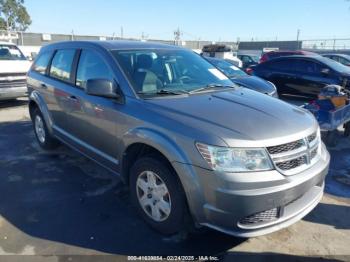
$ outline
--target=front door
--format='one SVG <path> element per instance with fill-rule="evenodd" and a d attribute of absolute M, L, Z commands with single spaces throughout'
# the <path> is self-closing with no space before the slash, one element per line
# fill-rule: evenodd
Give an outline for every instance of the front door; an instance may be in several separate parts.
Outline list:
<path fill-rule="evenodd" d="M 87 80 L 92 79 L 105 79 L 115 81 L 113 72 L 100 54 L 93 50 L 87 49 L 81 51 L 77 69 L 75 87 L 73 93 L 76 100 L 75 103 L 76 106 L 70 111 L 69 116 L 72 122 L 69 133 L 75 137 L 78 141 L 83 150 L 86 150 L 101 162 L 107 160 L 114 164 L 118 164 L 117 155 L 118 144 L 117 133 L 117 124 L 120 117 L 120 110 L 123 106 L 112 99 L 101 97 L 88 95 L 85 90 Z"/>

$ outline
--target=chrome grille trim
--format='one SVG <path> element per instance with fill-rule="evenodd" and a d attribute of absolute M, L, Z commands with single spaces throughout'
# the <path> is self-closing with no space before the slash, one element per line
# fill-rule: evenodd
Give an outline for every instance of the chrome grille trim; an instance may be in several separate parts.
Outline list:
<path fill-rule="evenodd" d="M 318 159 L 319 145 L 321 141 L 320 137 L 318 135 L 316 131 L 310 135 L 302 139 L 279 145 L 271 147 L 266 147 L 274 164 L 276 169 L 280 172 L 285 175 L 293 175 L 297 173 L 301 172 L 308 168 L 315 163 Z M 287 148 L 291 150 L 286 151 Z"/>
<path fill-rule="evenodd" d="M 268 152 L 271 154 L 279 154 L 281 153 L 290 151 L 295 150 L 303 146 L 304 145 L 304 141 L 302 140 L 298 140 L 293 142 L 292 142 L 276 146 L 272 146 L 267 148 Z"/>
<path fill-rule="evenodd" d="M 316 132 L 312 134 L 307 137 L 307 139 L 309 143 L 315 140 L 317 136 Z"/>

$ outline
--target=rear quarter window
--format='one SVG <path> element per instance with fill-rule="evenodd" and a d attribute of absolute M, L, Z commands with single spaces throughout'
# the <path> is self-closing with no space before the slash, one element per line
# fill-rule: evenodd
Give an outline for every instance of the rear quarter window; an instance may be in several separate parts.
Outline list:
<path fill-rule="evenodd" d="M 47 51 L 49 52 L 44 52 L 41 54 L 39 54 L 39 55 L 33 64 L 32 69 L 34 71 L 44 75 L 45 74 L 49 63 L 53 53 L 52 51 Z"/>

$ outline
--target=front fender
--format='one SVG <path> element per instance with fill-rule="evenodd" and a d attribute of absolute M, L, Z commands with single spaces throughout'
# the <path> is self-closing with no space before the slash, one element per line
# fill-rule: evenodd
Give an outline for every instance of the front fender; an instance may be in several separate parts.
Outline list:
<path fill-rule="evenodd" d="M 158 131 L 148 128 L 136 128 L 125 134 L 124 140 L 125 146 L 125 150 L 131 145 L 137 143 L 142 143 L 153 147 L 163 154 L 170 162 L 176 172 L 185 192 L 190 211 L 194 218 L 199 221 L 203 214 L 202 204 L 204 198 L 201 186 L 199 182 L 200 180 L 191 163 L 191 161 L 185 152 L 174 140 Z"/>
<path fill-rule="evenodd" d="M 53 123 L 52 118 L 44 99 L 41 94 L 37 91 L 33 90 L 35 91 L 32 91 L 29 97 L 30 102 L 33 101 L 38 107 L 40 111 L 43 116 L 49 132 L 52 134 L 52 129 Z"/>
<path fill-rule="evenodd" d="M 136 143 L 140 143 L 148 145 L 156 149 L 160 152 L 171 162 L 190 163 L 189 159 L 185 153 L 174 141 L 174 140 L 158 131 L 150 128 L 141 127 L 143 128 L 136 128 L 131 130 L 125 134 L 123 139 L 124 143 L 124 148 L 127 149 L 131 145 Z"/>

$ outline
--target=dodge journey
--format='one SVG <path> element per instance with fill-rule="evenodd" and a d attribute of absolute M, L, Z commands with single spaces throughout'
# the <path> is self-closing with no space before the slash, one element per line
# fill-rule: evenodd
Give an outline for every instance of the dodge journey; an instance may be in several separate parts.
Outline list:
<path fill-rule="evenodd" d="M 236 236 L 251 237 L 272 232 L 291 225 L 310 212 L 319 202 L 323 195 L 324 179 L 328 171 L 330 156 L 320 138 L 319 126 L 313 116 L 304 110 L 258 92 L 237 86 L 207 61 L 190 50 L 170 45 L 132 41 L 71 41 L 51 44 L 43 47 L 28 73 L 27 84 L 30 98 L 29 110 L 37 140 L 41 147 L 47 150 L 55 148 L 60 141 L 118 175 L 128 185 L 131 201 L 142 217 L 153 229 L 165 234 L 172 234 L 186 229 L 190 225 L 205 226 Z"/>

